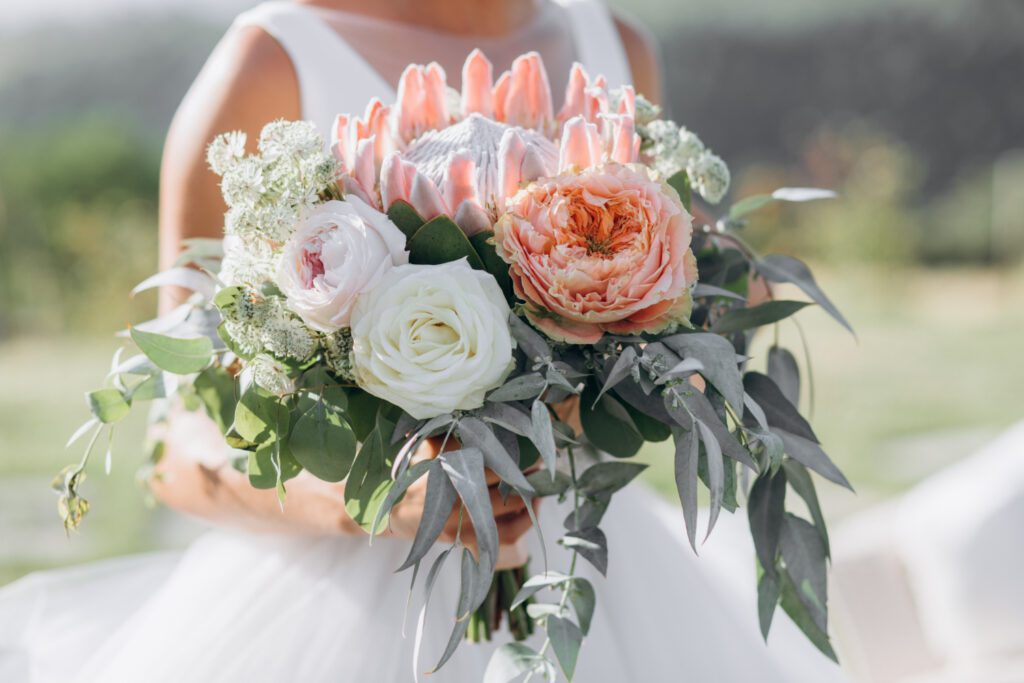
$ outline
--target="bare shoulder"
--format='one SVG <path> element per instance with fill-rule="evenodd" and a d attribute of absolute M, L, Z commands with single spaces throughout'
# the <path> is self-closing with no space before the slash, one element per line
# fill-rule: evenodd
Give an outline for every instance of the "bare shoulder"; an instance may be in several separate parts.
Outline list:
<path fill-rule="evenodd" d="M 301 115 L 299 87 L 289 56 L 276 40 L 258 27 L 243 27 L 229 32 L 212 53 L 176 112 L 166 139 L 161 169 L 160 205 L 161 261 L 166 264 L 177 252 L 181 239 L 196 236 L 216 236 L 220 234 L 225 207 L 220 196 L 218 179 L 206 165 L 205 150 L 214 137 L 225 132 L 240 130 L 248 136 L 251 146 L 266 123 L 279 118 L 299 119 Z"/>
<path fill-rule="evenodd" d="M 173 122 L 170 135 L 190 138 L 207 137 L 228 130 L 242 130 L 250 135 L 257 134 L 265 123 L 278 118 L 298 119 L 301 111 L 297 79 L 288 55 L 275 39 L 257 27 L 245 27 L 229 33 L 213 52 L 180 106 Z M 196 140 L 205 146 L 211 139 Z"/>
<path fill-rule="evenodd" d="M 654 102 L 660 102 L 662 98 L 662 88 L 660 58 L 657 42 L 652 33 L 641 24 L 616 12 L 613 17 L 630 65 L 636 90 Z"/>

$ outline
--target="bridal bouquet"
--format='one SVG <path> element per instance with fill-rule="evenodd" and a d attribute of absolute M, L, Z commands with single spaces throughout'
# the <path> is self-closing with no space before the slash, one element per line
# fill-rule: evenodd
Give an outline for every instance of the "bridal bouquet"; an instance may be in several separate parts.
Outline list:
<path fill-rule="evenodd" d="M 247 154 L 245 135 L 228 132 L 209 145 L 209 160 L 228 204 L 223 241 L 189 240 L 178 266 L 137 287 L 180 286 L 193 293 L 178 309 L 126 332 L 140 354 L 115 357 L 106 387 L 87 395 L 93 416 L 74 438 L 92 432 L 92 443 L 139 402 L 169 397 L 214 419 L 255 488 L 275 489 L 284 506 L 289 481 L 303 470 L 328 482 L 343 482 L 347 511 L 371 536 L 387 528 L 389 512 L 414 482 L 426 476 L 425 512 L 402 569 L 413 568 L 413 580 L 454 509 L 471 526 L 475 543 L 454 542 L 433 560 L 425 579 L 427 598 L 446 559 L 455 554 L 462 585 L 450 640 L 435 669 L 445 663 L 465 636 L 484 639 L 506 614 L 518 640 L 540 625 L 547 636 L 539 651 L 515 641 L 498 648 L 484 680 L 506 682 L 527 671 L 553 679 L 558 667 L 570 680 L 596 606 L 595 588 L 575 571 L 580 557 L 604 574 L 610 565 L 601 519 L 617 492 L 645 467 L 630 460 L 648 442 L 675 440 L 675 471 L 686 534 L 697 549 L 699 487 L 708 489 L 707 534 L 723 509 L 734 511 L 744 501 L 757 553 L 760 621 L 766 635 L 777 604 L 831 657 L 826 624 L 828 537 L 810 472 L 848 487 L 797 408 L 801 380 L 794 355 L 776 344 L 764 359 L 747 357 L 750 335 L 810 305 L 805 301 L 750 297 L 756 282 L 792 283 L 847 326 L 802 262 L 784 255 L 757 256 L 737 234 L 749 212 L 773 201 L 801 201 L 831 196 L 822 190 L 789 188 L 737 202 L 715 225 L 694 225 L 691 195 L 717 204 L 728 191 L 729 169 L 692 132 L 669 121 L 629 87 L 611 90 L 576 65 L 557 113 L 539 55 L 525 54 L 495 81 L 487 58 L 475 51 L 465 63 L 461 94 L 449 88 L 439 65 L 407 67 L 392 106 L 372 101 L 362 117 L 339 115 L 328 150 L 310 122 L 273 122 L 262 131 L 256 154 Z M 525 576 L 523 571 L 496 572 L 498 540 L 486 475 L 500 477 L 502 491 L 523 497 L 554 496 L 572 503 L 559 543 L 571 551 L 569 567 Z M 66 469 L 55 482 L 66 526 L 75 527 L 89 507 L 78 493 L 91 445 L 80 463 Z M 414 458 L 428 437 L 443 442 L 436 458 Z M 801 498 L 809 520 L 787 511 L 787 492 Z"/>

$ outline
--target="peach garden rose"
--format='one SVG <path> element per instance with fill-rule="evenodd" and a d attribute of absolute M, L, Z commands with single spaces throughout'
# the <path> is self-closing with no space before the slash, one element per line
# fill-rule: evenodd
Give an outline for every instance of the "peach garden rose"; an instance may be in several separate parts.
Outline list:
<path fill-rule="evenodd" d="M 696 261 L 690 247 L 693 221 L 672 188 L 651 178 L 643 167 L 615 163 L 538 180 L 519 191 L 509 202 L 507 210 L 495 227 L 495 241 L 499 255 L 508 263 L 517 296 L 524 301 L 527 317 L 552 339 L 579 344 L 595 344 L 605 332 L 627 334 L 660 332 L 687 321 L 692 309 L 691 291 L 697 279 Z"/>

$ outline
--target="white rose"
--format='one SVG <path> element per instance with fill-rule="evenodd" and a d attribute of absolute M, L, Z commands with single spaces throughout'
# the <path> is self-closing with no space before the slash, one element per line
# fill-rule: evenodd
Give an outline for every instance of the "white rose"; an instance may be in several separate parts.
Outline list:
<path fill-rule="evenodd" d="M 374 287 L 385 273 L 394 266 L 408 263 L 408 254 L 405 249 L 406 236 L 383 214 L 351 195 L 344 201 L 330 201 L 318 206 L 300 225 L 285 245 L 278 268 L 276 282 L 287 298 L 287 305 L 312 328 L 322 332 L 332 332 L 349 325 L 353 307 L 359 294 Z"/>
<path fill-rule="evenodd" d="M 457 410 L 468 410 L 482 406 L 488 391 L 501 385 L 513 367 L 513 343 L 507 323 L 510 310 L 497 283 L 491 275 L 471 268 L 464 260 L 438 265 L 405 265 L 394 268 L 384 275 L 376 287 L 359 298 L 352 316 L 353 355 L 356 382 L 368 392 L 398 406 L 417 419 L 426 419 Z"/>

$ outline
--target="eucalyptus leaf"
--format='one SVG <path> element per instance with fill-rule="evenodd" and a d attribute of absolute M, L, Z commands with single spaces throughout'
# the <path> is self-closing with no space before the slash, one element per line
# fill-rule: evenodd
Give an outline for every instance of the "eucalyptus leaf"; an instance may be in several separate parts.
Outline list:
<path fill-rule="evenodd" d="M 849 482 L 824 451 L 817 443 L 781 429 L 771 430 L 782 439 L 787 455 L 829 480 L 852 491 L 852 487 Z"/>
<path fill-rule="evenodd" d="M 721 420 L 705 394 L 691 387 L 684 390 L 678 390 L 675 397 L 665 396 L 665 407 L 681 427 L 690 428 L 691 414 L 709 427 L 717 440 L 724 454 L 756 471 L 757 466 L 747 449 L 742 446 Z M 673 398 L 679 398 L 683 405 L 678 406 L 673 405 Z"/>
<path fill-rule="evenodd" d="M 721 509 L 725 485 L 724 464 L 722 451 L 715 436 L 709 427 L 697 419 L 696 424 L 704 448 L 708 469 L 708 477 L 710 496 L 709 516 L 705 541 L 710 535 L 714 527 Z"/>
<path fill-rule="evenodd" d="M 585 636 L 589 631 L 596 605 L 596 594 L 592 584 L 585 579 L 577 579 L 568 588 L 570 601 L 576 613 L 580 629 Z"/>
<path fill-rule="evenodd" d="M 785 571 L 779 573 L 780 579 L 780 603 L 784 611 L 816 647 L 826 656 L 838 664 L 838 659 L 831 645 L 827 632 L 820 629 L 808 611 L 806 605 L 798 596 L 798 589 Z"/>
<path fill-rule="evenodd" d="M 532 649 L 523 643 L 511 642 L 500 646 L 493 653 L 483 676 L 483 683 L 509 683 L 523 674 L 534 671 L 538 660 L 540 656 Z"/>
<path fill-rule="evenodd" d="M 808 471 L 802 464 L 792 459 L 785 459 L 782 464 L 787 476 L 788 483 L 793 489 L 804 501 L 814 521 L 814 525 L 822 539 L 827 557 L 830 553 L 830 546 L 826 523 L 816 492 L 814 484 Z"/>
<path fill-rule="evenodd" d="M 542 471 L 535 471 L 525 477 L 533 488 L 536 496 L 542 497 L 560 495 L 566 492 L 571 486 L 572 482 L 570 476 L 562 472 L 556 472 L 553 479 L 548 472 Z"/>
<path fill-rule="evenodd" d="M 346 420 L 343 409 L 329 401 L 330 392 L 318 398 L 298 420 L 292 428 L 289 439 L 289 448 L 298 462 L 315 477 L 328 482 L 339 482 L 348 475 L 356 454 L 357 444 L 354 432 Z"/>
<path fill-rule="evenodd" d="M 386 518 L 379 518 L 377 513 L 394 483 L 391 477 L 391 470 L 397 450 L 388 441 L 386 435 L 390 435 L 394 426 L 383 418 L 378 418 L 378 423 L 357 453 L 346 481 L 344 492 L 345 505 L 348 515 L 370 534 L 375 534 L 387 526 Z M 374 528 L 374 521 L 379 519 L 378 526 Z"/>
<path fill-rule="evenodd" d="M 636 428 L 645 441 L 650 442 L 659 442 L 667 440 L 671 435 L 671 427 L 667 424 L 639 411 L 630 404 L 622 401 L 623 406 L 629 414 Z M 655 400 L 653 403 L 658 404 Z"/>
<path fill-rule="evenodd" d="M 853 328 L 834 304 L 820 288 L 807 265 L 797 259 L 790 256 L 778 254 L 771 254 L 755 262 L 755 269 L 768 281 L 776 283 L 789 283 L 794 284 L 831 315 L 838 322 L 852 334 L 855 334 Z"/>
<path fill-rule="evenodd" d="M 547 385 L 545 378 L 540 373 L 531 373 L 514 378 L 493 391 L 486 397 L 489 402 L 504 402 L 531 399 L 539 396 Z"/>
<path fill-rule="evenodd" d="M 440 463 L 436 460 L 424 460 L 410 466 L 400 475 L 395 479 L 394 483 L 389 489 L 382 503 L 377 510 L 371 528 L 381 530 L 381 522 L 385 515 L 389 514 L 394 505 L 401 499 L 410 486 L 433 469 L 440 469 Z"/>
<path fill-rule="evenodd" d="M 434 561 L 427 574 L 424 591 L 424 602 L 420 611 L 414 638 L 413 667 L 414 681 L 418 681 L 419 669 L 419 656 L 422 643 L 422 638 L 425 625 L 427 611 L 436 581 L 445 562 L 456 546 L 450 546 L 441 552 Z"/>
<path fill-rule="evenodd" d="M 794 406 L 799 406 L 800 390 L 800 371 L 795 357 L 787 349 L 774 345 L 768 350 L 767 369 L 767 374 L 772 379 L 789 402 Z"/>
<path fill-rule="evenodd" d="M 644 470 L 648 466 L 640 463 L 624 462 L 603 462 L 595 464 L 583 471 L 577 481 L 577 489 L 582 495 L 593 496 L 599 494 L 610 494 L 623 488 Z"/>
<path fill-rule="evenodd" d="M 184 288 L 198 293 L 206 300 L 212 299 L 216 285 L 215 281 L 207 274 L 197 269 L 184 267 L 173 267 L 149 277 L 134 287 L 130 292 L 133 296 L 139 293 L 153 288 L 170 286 Z"/>
<path fill-rule="evenodd" d="M 608 556 L 607 538 L 603 531 L 596 527 L 592 527 L 569 532 L 562 539 L 563 545 L 576 551 L 603 575 L 607 576 Z"/>
<path fill-rule="evenodd" d="M 178 338 L 141 330 L 137 326 L 130 330 L 130 336 L 144 354 L 156 365 L 166 371 L 181 375 L 199 372 L 209 365 L 213 354 L 213 343 L 207 336 L 188 339 Z"/>
<path fill-rule="evenodd" d="M 730 342 L 717 334 L 706 333 L 677 334 L 662 340 L 664 344 L 684 358 L 696 358 L 703 366 L 700 372 L 725 398 L 737 413 L 742 416 L 743 408 L 742 396 L 743 392 L 742 381 L 734 348 Z"/>
<path fill-rule="evenodd" d="M 582 580 L 578 577 L 570 576 L 554 571 L 548 571 L 532 577 L 525 582 L 514 598 L 509 609 L 512 610 L 523 604 L 541 590 L 547 588 L 571 583 Z"/>
<path fill-rule="evenodd" d="M 818 443 L 818 439 L 810 425 L 800 414 L 795 405 L 788 400 L 781 390 L 769 376 L 755 372 L 747 372 L 743 378 L 743 385 L 745 390 L 762 409 L 767 422 L 771 427 L 781 429 Z"/>
<path fill-rule="evenodd" d="M 638 354 L 635 346 L 630 345 L 625 347 L 620 355 L 619 354 L 608 373 L 606 378 L 597 396 L 598 399 L 630 375 L 634 367 L 638 361 Z"/>
<path fill-rule="evenodd" d="M 576 624 L 565 618 L 552 616 L 547 619 L 546 624 L 548 636 L 557 660 L 566 678 L 571 681 L 573 677 L 583 636 L 581 631 Z"/>
<path fill-rule="evenodd" d="M 748 497 L 748 511 L 749 525 L 758 560 L 766 575 L 775 576 L 776 559 L 785 511 L 786 479 L 785 473 L 779 472 L 774 475 L 765 472 L 755 480 Z"/>
<path fill-rule="evenodd" d="M 773 300 L 751 307 L 733 309 L 726 313 L 712 324 L 710 331 L 716 334 L 730 334 L 771 324 L 791 316 L 811 303 L 808 302 L 785 300 Z"/>
<path fill-rule="evenodd" d="M 290 414 L 288 408 L 275 396 L 253 384 L 243 393 L 235 408 L 233 430 L 244 439 L 253 443 L 261 443 L 285 437 L 290 423 Z"/>
<path fill-rule="evenodd" d="M 493 572 L 498 553 L 498 535 L 484 469 L 484 456 L 478 448 L 465 448 L 459 451 L 441 453 L 438 457 L 445 472 L 466 508 L 473 526 L 477 540 L 481 571 L 488 574 Z M 474 599 L 473 610 L 478 606 L 486 596 L 486 590 Z"/>
<path fill-rule="evenodd" d="M 473 417 L 466 417 L 459 421 L 458 428 L 460 439 L 465 446 L 474 447 L 480 450 L 484 458 L 484 464 L 498 475 L 502 480 L 510 485 L 523 497 L 528 497 L 534 495 L 534 490 L 516 463 L 489 427 L 480 419 Z"/>
<path fill-rule="evenodd" d="M 483 420 L 497 425 L 520 436 L 528 437 L 531 432 L 531 416 L 526 412 L 506 403 L 486 403 L 477 413 Z"/>
<path fill-rule="evenodd" d="M 111 387 L 90 392 L 86 394 L 87 402 L 94 417 L 104 424 L 111 424 L 124 418 L 130 411 L 130 406 L 120 391 Z"/>
<path fill-rule="evenodd" d="M 511 313 L 508 320 L 510 330 L 516 342 L 531 361 L 546 361 L 552 359 L 552 352 L 550 346 L 543 336 L 522 319 L 514 313 Z"/>
<path fill-rule="evenodd" d="M 811 524 L 805 520 L 787 513 L 785 517 L 779 541 L 779 547 L 786 566 L 786 571 L 797 591 L 797 597 L 805 604 L 808 613 L 822 632 L 827 631 L 827 582 L 826 573 L 827 555 L 825 547 L 819 534 Z"/>
<path fill-rule="evenodd" d="M 531 430 L 530 439 L 537 448 L 549 472 L 553 478 L 557 465 L 557 454 L 554 439 L 552 422 L 548 407 L 545 403 L 538 398 L 533 402 L 531 410 Z"/>
<path fill-rule="evenodd" d="M 226 433 L 234 421 L 237 401 L 235 378 L 226 370 L 219 367 L 210 367 L 198 374 L 193 383 L 194 388 L 204 407 L 206 412 L 217 425 L 222 434 Z"/>
<path fill-rule="evenodd" d="M 775 575 L 766 572 L 761 575 L 758 584 L 758 612 L 760 629 L 765 642 L 767 640 L 774 614 L 780 598 L 780 590 L 779 583 Z"/>
<path fill-rule="evenodd" d="M 580 422 L 587 439 L 597 448 L 615 457 L 627 458 L 636 454 L 644 444 L 644 440 L 628 411 L 610 394 L 601 395 L 597 385 L 594 381 L 588 381 L 585 386 L 580 402 L 579 411 Z"/>
<path fill-rule="evenodd" d="M 698 281 L 692 294 L 693 298 L 726 298 L 741 301 L 746 301 L 746 297 L 733 291 Z"/>
<path fill-rule="evenodd" d="M 696 425 L 691 423 L 691 428 L 687 430 L 680 427 L 673 430 L 675 439 L 675 454 L 674 467 L 675 479 L 681 503 L 686 531 L 691 546 L 696 553 L 696 534 L 698 522 L 697 490 L 698 474 L 699 444 Z"/>
<path fill-rule="evenodd" d="M 298 475 L 303 469 L 290 453 L 286 445 L 279 441 L 274 440 L 260 445 L 256 451 L 249 454 L 248 465 L 248 473 L 250 484 L 257 489 L 273 489 L 280 484 Z"/>

